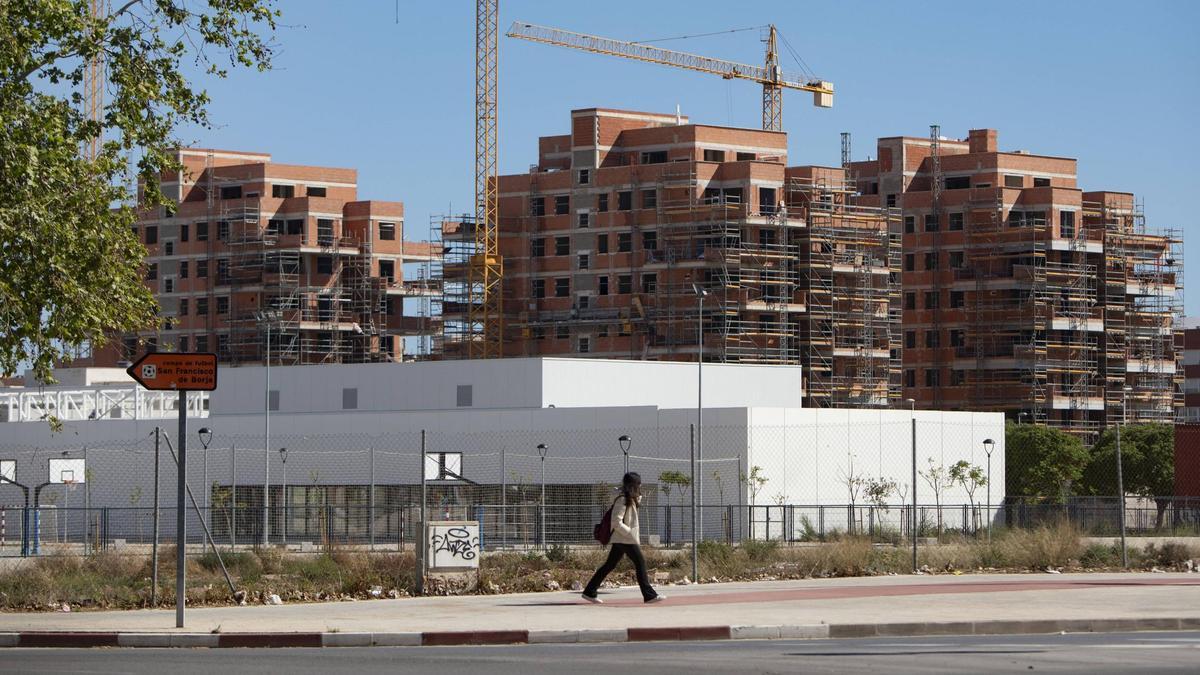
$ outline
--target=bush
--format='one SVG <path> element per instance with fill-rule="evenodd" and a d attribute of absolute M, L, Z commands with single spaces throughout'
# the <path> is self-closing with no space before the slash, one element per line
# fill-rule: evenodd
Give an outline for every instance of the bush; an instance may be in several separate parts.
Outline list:
<path fill-rule="evenodd" d="M 734 549 L 728 544 L 713 540 L 703 540 L 698 543 L 697 548 L 698 557 L 705 562 L 714 565 L 721 565 L 728 564 L 734 556 Z M 744 546 L 750 542 L 745 542 Z"/>
<path fill-rule="evenodd" d="M 855 576 L 864 574 L 871 566 L 871 561 L 874 548 L 869 538 L 861 537 L 846 537 L 836 542 L 818 548 L 822 555 L 822 568 L 831 576 Z"/>
<path fill-rule="evenodd" d="M 219 560 L 216 553 L 210 550 L 194 558 L 195 563 L 204 570 L 211 573 L 221 573 L 221 560 L 232 576 L 248 581 L 257 580 L 263 573 L 263 566 L 259 557 L 253 552 L 225 552 L 221 554 Z"/>
<path fill-rule="evenodd" d="M 1070 560 L 1077 560 L 1081 558 L 1085 550 L 1081 540 L 1082 534 L 1077 526 L 1064 519 L 1043 524 L 1031 530 L 1010 530 L 994 542 L 1000 554 L 1010 565 L 1032 569 L 1042 569 L 1067 566 Z"/>
<path fill-rule="evenodd" d="M 779 548 L 778 542 L 774 540 L 759 540 L 751 539 L 741 543 L 741 548 L 751 562 L 763 562 L 768 561 L 775 557 L 778 552 Z"/>
<path fill-rule="evenodd" d="M 1119 545 L 1108 545 L 1093 543 L 1086 548 L 1080 557 L 1080 564 L 1085 568 L 1102 568 L 1119 566 L 1120 562 L 1120 554 Z"/>
<path fill-rule="evenodd" d="M 570 559 L 571 555 L 569 547 L 559 544 L 554 544 L 547 550 L 546 555 L 547 560 L 551 562 L 560 563 L 566 562 Z"/>
<path fill-rule="evenodd" d="M 1158 546 L 1152 543 L 1148 544 L 1143 548 L 1142 555 L 1146 565 L 1173 567 L 1181 566 L 1188 560 L 1192 558 L 1191 548 L 1185 544 L 1174 542 L 1166 542 Z"/>
<path fill-rule="evenodd" d="M 821 539 L 820 534 L 812 524 L 810 520 L 807 516 L 801 516 L 800 521 L 800 525 L 802 530 L 800 540 L 805 542 L 817 541 Z"/>

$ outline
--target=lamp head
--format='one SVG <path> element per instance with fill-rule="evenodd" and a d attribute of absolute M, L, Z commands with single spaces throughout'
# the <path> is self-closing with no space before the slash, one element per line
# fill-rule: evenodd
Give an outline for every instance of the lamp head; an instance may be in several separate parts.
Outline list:
<path fill-rule="evenodd" d="M 286 465 L 286 462 L 288 451 L 286 447 L 279 448 L 279 453 L 281 457 L 282 462 Z"/>
<path fill-rule="evenodd" d="M 621 435 L 618 440 L 623 453 L 627 454 L 631 446 L 631 438 L 627 435 Z"/>
<path fill-rule="evenodd" d="M 983 441 L 983 443 L 986 455 L 990 456 L 994 448 L 995 442 L 993 439 L 989 438 Z"/>
<path fill-rule="evenodd" d="M 536 447 L 540 457 L 543 459 L 546 457 L 548 449 L 547 445 L 544 443 L 539 443 Z"/>
<path fill-rule="evenodd" d="M 207 427 L 203 427 L 198 430 L 198 435 L 204 449 L 206 450 L 210 443 L 212 438 L 212 431 Z"/>

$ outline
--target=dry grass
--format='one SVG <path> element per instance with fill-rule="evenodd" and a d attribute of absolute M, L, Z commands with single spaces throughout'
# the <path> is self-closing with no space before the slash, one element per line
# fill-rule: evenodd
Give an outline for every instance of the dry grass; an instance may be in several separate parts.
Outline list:
<path fill-rule="evenodd" d="M 415 562 L 412 555 L 335 550 L 316 555 L 287 553 L 273 548 L 223 554 L 226 566 L 251 603 L 263 601 L 269 594 L 278 594 L 286 602 L 372 598 L 380 588 L 383 597 L 407 595 L 413 585 Z M 150 606 L 151 571 L 148 557 L 104 553 L 83 557 L 67 554 L 46 555 L 0 572 L 0 610 L 49 610 L 68 602 L 74 608 L 137 608 Z M 737 547 L 714 541 L 701 542 L 698 554 L 703 580 L 734 581 L 864 576 L 910 572 L 909 548 L 873 543 L 865 538 L 845 536 L 828 543 L 787 546 L 772 542 L 747 542 Z M 960 538 L 921 548 L 918 563 L 933 573 L 985 570 L 1038 571 L 1050 568 L 1074 571 L 1119 569 L 1119 549 L 1110 545 L 1084 545 L 1079 529 L 1063 521 L 1028 530 L 995 531 L 992 542 Z M 480 593 L 532 592 L 571 588 L 586 582 L 608 553 L 589 546 L 577 549 L 555 548 L 547 554 L 500 552 L 482 558 Z M 215 556 L 208 554 L 188 559 L 188 601 L 194 605 L 225 605 L 233 602 Z M 1200 548 L 1177 543 L 1129 549 L 1133 568 L 1182 569 L 1186 561 L 1200 559 Z M 691 575 L 690 551 L 643 549 L 656 584 L 673 583 Z M 159 606 L 173 605 L 174 549 L 166 546 L 160 553 Z M 632 566 L 624 561 L 608 580 L 620 584 L 635 583 Z"/>

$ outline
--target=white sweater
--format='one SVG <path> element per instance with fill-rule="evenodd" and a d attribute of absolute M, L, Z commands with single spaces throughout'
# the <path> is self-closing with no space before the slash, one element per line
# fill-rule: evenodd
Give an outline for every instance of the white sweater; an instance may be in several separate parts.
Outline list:
<path fill-rule="evenodd" d="M 640 545 L 640 536 L 637 503 L 627 507 L 623 497 L 618 497 L 614 504 L 612 514 L 612 534 L 610 542 L 614 543 Z"/>

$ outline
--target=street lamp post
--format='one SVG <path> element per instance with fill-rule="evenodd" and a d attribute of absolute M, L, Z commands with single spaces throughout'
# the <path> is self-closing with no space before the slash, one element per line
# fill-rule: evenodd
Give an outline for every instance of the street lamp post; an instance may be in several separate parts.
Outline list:
<path fill-rule="evenodd" d="M 266 326 L 264 392 L 264 480 L 262 530 L 262 543 L 265 547 L 269 542 L 269 501 L 270 433 L 270 383 L 271 343 L 271 322 L 279 319 L 281 315 L 280 310 L 261 310 L 255 312 L 255 319 Z"/>
<path fill-rule="evenodd" d="M 629 453 L 631 445 L 631 438 L 627 435 L 621 435 L 618 440 L 621 449 L 624 457 L 624 473 L 629 474 Z"/>
<path fill-rule="evenodd" d="M 287 546 L 287 512 L 288 508 L 286 463 L 288 450 L 285 446 L 279 449 L 282 465 L 282 481 L 281 485 L 283 506 L 282 507 L 282 523 L 281 527 L 282 541 L 285 550 Z"/>
<path fill-rule="evenodd" d="M 905 400 L 910 404 L 911 434 L 911 455 L 912 467 L 911 485 L 912 495 L 912 511 L 910 523 L 911 531 L 910 530 L 912 549 L 912 569 L 915 574 L 918 570 L 918 519 L 917 512 L 918 508 L 917 491 L 917 462 L 916 439 L 917 434 L 915 412 L 915 399 L 911 398 Z"/>
<path fill-rule="evenodd" d="M 1116 449 L 1118 508 L 1120 523 L 1120 531 L 1122 562 L 1123 568 L 1128 568 L 1128 559 L 1126 537 L 1126 503 L 1123 481 L 1121 438 L 1122 427 L 1127 421 L 1127 398 L 1133 387 L 1126 385 L 1122 391 L 1122 419 L 1116 430 Z"/>
<path fill-rule="evenodd" d="M 545 507 L 546 503 L 545 480 L 545 461 L 548 449 L 546 443 L 539 443 L 536 447 L 540 458 L 541 480 L 541 497 L 540 501 L 541 521 L 541 539 L 543 551 L 547 550 L 546 531 L 546 520 Z"/>
<path fill-rule="evenodd" d="M 990 477 L 991 457 L 995 442 L 991 437 L 982 441 L 987 459 L 986 487 L 987 501 L 986 517 L 988 518 L 988 541 L 990 545 L 992 534 L 992 525 L 991 502 L 990 495 L 992 483 Z"/>
<path fill-rule="evenodd" d="M 205 494 L 204 498 L 205 510 L 205 518 L 211 528 L 212 523 L 211 516 L 211 506 L 210 502 L 211 486 L 209 482 L 208 465 L 208 456 L 207 452 L 212 436 L 211 430 L 206 427 L 199 429 L 198 434 L 204 453 L 203 467 L 204 477 L 204 486 Z"/>

